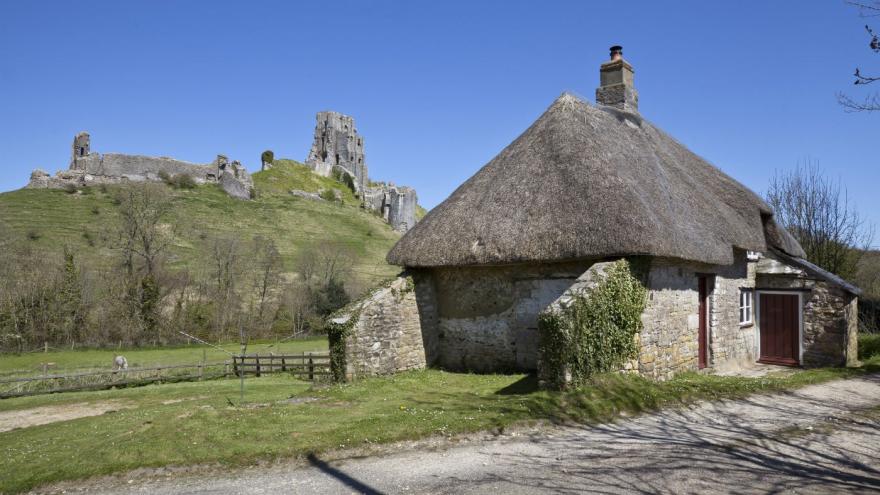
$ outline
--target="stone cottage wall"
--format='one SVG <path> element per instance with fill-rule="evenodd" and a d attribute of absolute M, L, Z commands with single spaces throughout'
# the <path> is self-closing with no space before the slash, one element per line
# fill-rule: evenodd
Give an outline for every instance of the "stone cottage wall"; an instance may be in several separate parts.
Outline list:
<path fill-rule="evenodd" d="M 424 368 L 426 364 L 425 343 L 423 337 L 419 303 L 412 276 L 405 276 L 396 279 L 386 287 L 375 291 L 364 299 L 348 308 L 346 314 L 336 316 L 330 323 L 346 324 L 348 318 L 356 317 L 357 321 L 353 323 L 345 341 L 346 359 L 346 374 L 348 378 L 388 374 L 407 370 Z M 428 293 L 426 298 L 429 302 L 432 298 Z M 433 309 L 426 307 L 426 311 L 430 313 Z M 431 321 L 429 315 L 426 320 Z"/>
<path fill-rule="evenodd" d="M 640 374 L 653 378 L 668 378 L 678 372 L 697 369 L 699 311 L 698 284 L 695 271 L 691 268 L 673 261 L 656 259 L 652 261 L 648 277 L 648 300 L 642 317 L 643 329 L 639 336 L 640 346 L 638 361 L 638 370 Z"/>
<path fill-rule="evenodd" d="M 586 262 L 573 264 L 523 265 L 500 267 L 441 268 L 430 270 L 437 296 L 437 317 L 436 337 L 432 336 L 436 345 L 436 354 L 432 353 L 430 359 L 435 365 L 452 370 L 483 372 L 509 370 L 533 371 L 537 368 L 538 346 L 537 322 L 539 313 L 566 291 L 592 263 Z"/>
<path fill-rule="evenodd" d="M 852 365 L 857 362 L 857 340 L 858 324 L 857 297 L 826 281 L 813 278 L 808 275 L 772 275 L 758 274 L 758 286 L 765 289 L 796 290 L 803 294 L 803 347 L 802 366 L 809 367 Z"/>
<path fill-rule="evenodd" d="M 638 360 L 638 370 L 640 374 L 657 379 L 666 379 L 679 372 L 698 369 L 699 307 L 698 274 L 710 275 L 708 318 L 709 327 L 708 344 L 708 364 L 715 369 L 733 368 L 755 359 L 755 327 L 739 327 L 739 288 L 755 287 L 755 265 L 747 261 L 744 251 L 736 251 L 734 264 L 727 266 L 706 265 L 656 258 L 652 260 L 648 278 L 648 300 L 642 317 L 643 329 L 640 335 L 640 352 Z"/>
<path fill-rule="evenodd" d="M 741 367 L 753 363 L 757 360 L 756 349 L 755 302 L 753 293 L 752 316 L 752 323 L 744 326 L 739 324 L 739 306 L 741 289 L 755 287 L 755 263 L 747 261 L 745 251 L 736 251 L 734 265 L 720 267 L 716 273 L 714 287 L 710 287 L 710 308 L 709 362 L 713 368 L 722 370 Z"/>

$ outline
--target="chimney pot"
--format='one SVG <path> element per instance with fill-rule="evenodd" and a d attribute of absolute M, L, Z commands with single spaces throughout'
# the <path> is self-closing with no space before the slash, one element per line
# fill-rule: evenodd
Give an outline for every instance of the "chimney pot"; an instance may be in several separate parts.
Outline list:
<path fill-rule="evenodd" d="M 615 46 L 610 47 L 610 57 L 612 61 L 617 60 L 619 60 L 623 55 L 623 50 L 622 46 L 617 45 L 613 45 Z"/>

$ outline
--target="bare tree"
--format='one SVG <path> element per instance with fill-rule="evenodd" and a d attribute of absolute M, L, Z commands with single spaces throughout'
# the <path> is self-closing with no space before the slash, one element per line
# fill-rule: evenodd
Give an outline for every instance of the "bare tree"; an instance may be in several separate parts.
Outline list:
<path fill-rule="evenodd" d="M 111 246 L 121 252 L 121 262 L 126 282 L 126 289 L 123 293 L 131 319 L 138 321 L 148 337 L 155 340 L 162 297 L 159 276 L 161 260 L 171 241 L 171 231 L 163 225 L 171 210 L 170 196 L 166 187 L 156 184 L 147 183 L 130 185 L 119 189 L 116 196 L 119 220 L 115 234 L 111 238 Z"/>
<path fill-rule="evenodd" d="M 225 235 L 214 238 L 211 249 L 211 262 L 213 266 L 214 292 L 213 300 L 215 308 L 215 325 L 216 337 L 228 340 L 231 336 L 227 333 L 232 323 L 241 323 L 241 303 L 239 291 L 240 282 L 242 275 L 246 270 L 245 265 L 246 261 L 241 241 L 233 235 Z"/>
<path fill-rule="evenodd" d="M 283 308 L 289 317 L 290 323 L 290 332 L 292 336 L 298 336 L 304 334 L 309 328 L 310 322 L 317 317 L 314 302 L 314 297 L 309 287 L 302 283 L 294 283 L 285 288 L 282 300 Z"/>
<path fill-rule="evenodd" d="M 876 93 L 870 94 L 860 101 L 856 100 L 849 96 L 843 93 L 838 93 L 838 102 L 848 111 L 856 112 L 865 111 L 873 111 L 880 110 L 880 96 Z M 875 17 L 880 16 L 880 1 L 876 0 L 872 2 L 849 1 L 848 4 L 857 7 L 862 17 Z M 875 53 L 880 54 L 880 36 L 867 24 L 865 28 L 869 38 L 868 48 Z M 854 73 L 855 80 L 854 85 L 861 86 L 868 85 L 878 81 L 880 77 L 864 75 L 858 66 Z"/>
<path fill-rule="evenodd" d="M 276 291 L 281 278 L 282 266 L 282 259 L 273 240 L 257 235 L 253 240 L 254 279 L 253 283 L 256 295 L 257 309 L 257 321 L 262 326 L 265 322 L 265 317 L 269 314 L 268 307 L 272 294 Z"/>
<path fill-rule="evenodd" d="M 777 170 L 771 181 L 766 200 L 775 212 L 776 218 L 802 245 L 809 261 L 846 279 L 853 280 L 861 257 L 873 240 L 873 227 L 867 224 L 849 201 L 846 190 L 839 182 L 826 178 L 816 165 L 800 165 L 793 170 L 784 172 Z"/>

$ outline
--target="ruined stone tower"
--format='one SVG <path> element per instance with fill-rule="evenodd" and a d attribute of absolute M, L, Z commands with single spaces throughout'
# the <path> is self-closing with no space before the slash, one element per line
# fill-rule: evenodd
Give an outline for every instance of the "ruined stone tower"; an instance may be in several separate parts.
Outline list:
<path fill-rule="evenodd" d="M 359 192 L 364 190 L 367 184 L 367 168 L 365 159 L 363 139 L 358 133 L 352 117 L 331 111 L 317 112 L 313 144 L 305 163 L 310 166 L 319 174 L 325 176 L 330 176 L 335 167 L 340 167 L 352 175 L 355 179 L 355 186 Z"/>
<path fill-rule="evenodd" d="M 90 153 L 90 135 L 86 132 L 80 132 L 75 137 L 73 141 L 70 169 L 75 170 L 80 170 L 84 168 L 81 164 L 81 160 L 85 159 Z"/>

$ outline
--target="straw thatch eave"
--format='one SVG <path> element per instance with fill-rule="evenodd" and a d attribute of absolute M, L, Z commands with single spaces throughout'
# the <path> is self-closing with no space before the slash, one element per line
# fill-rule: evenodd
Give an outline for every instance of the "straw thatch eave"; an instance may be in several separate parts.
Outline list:
<path fill-rule="evenodd" d="M 795 256 L 803 256 L 799 245 L 772 220 L 772 211 L 758 196 L 634 113 L 595 107 L 572 95 L 564 93 L 534 124 L 425 217 L 396 244 L 387 257 L 392 264 L 416 267 L 506 264 L 528 262 L 551 262 L 628 255 L 650 255 L 716 264 L 732 264 L 734 248 L 765 252 L 769 244 Z"/>

